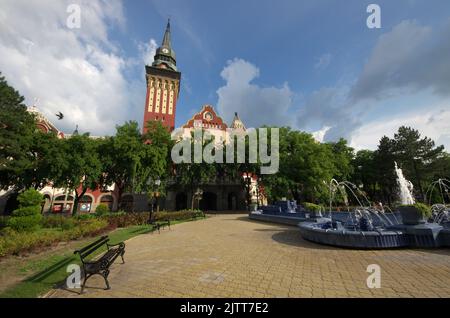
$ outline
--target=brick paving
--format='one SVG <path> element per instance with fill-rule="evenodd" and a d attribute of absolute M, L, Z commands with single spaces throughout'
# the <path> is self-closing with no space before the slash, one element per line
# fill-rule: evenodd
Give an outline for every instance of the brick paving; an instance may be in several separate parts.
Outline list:
<path fill-rule="evenodd" d="M 295 227 L 251 221 L 244 215 L 216 215 L 204 220 L 179 224 L 158 234 L 146 234 L 135 237 L 126 242 L 125 265 L 118 261 L 111 268 L 109 279 L 112 289 L 103 291 L 104 281 L 99 275 L 89 279 L 84 295 L 65 289 L 58 289 L 49 293 L 47 297 L 450 297 L 450 249 L 414 250 L 410 249 L 392 250 L 352 250 L 323 246 L 303 240 Z M 366 284 L 368 274 L 366 270 L 369 264 L 378 264 L 381 268 L 381 289 L 369 289 Z"/>

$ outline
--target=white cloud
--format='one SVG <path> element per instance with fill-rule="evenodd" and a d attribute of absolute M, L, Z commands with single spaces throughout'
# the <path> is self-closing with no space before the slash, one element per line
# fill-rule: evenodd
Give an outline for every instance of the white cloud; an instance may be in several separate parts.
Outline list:
<path fill-rule="evenodd" d="M 309 131 L 317 129 L 316 127 L 320 127 L 319 131 L 323 132 L 322 141 L 335 141 L 341 138 L 351 139 L 351 133 L 361 125 L 360 116 L 356 109 L 356 105 L 349 104 L 347 100 L 349 87 L 341 86 L 343 87 L 325 87 L 311 93 L 306 99 L 304 104 L 300 106 L 297 112 L 297 124 L 299 128 Z"/>
<path fill-rule="evenodd" d="M 400 126 L 409 126 L 419 131 L 422 136 L 426 136 L 434 140 L 437 145 L 444 145 L 446 150 L 450 151 L 450 100 L 431 107 L 423 107 L 423 111 L 419 112 L 415 111 L 392 118 L 375 121 L 361 126 L 353 135 L 351 146 L 357 149 L 376 149 L 380 138 L 385 135 L 392 138 Z"/>
<path fill-rule="evenodd" d="M 450 23 L 439 26 L 434 29 L 428 26 L 423 26 L 414 21 L 403 21 L 379 37 L 361 73 L 353 84 L 347 87 L 338 86 L 321 88 L 306 97 L 305 104 L 301 106 L 298 112 L 298 128 L 323 131 L 327 127 L 323 137 L 324 141 L 336 140 L 343 137 L 349 140 L 355 139 L 354 144 L 358 146 L 366 145 L 371 147 L 379 141 L 380 132 L 385 130 L 384 125 L 390 129 L 397 129 L 406 119 L 402 117 L 393 117 L 380 123 L 376 122 L 367 122 L 367 115 L 371 112 L 375 119 L 388 110 L 386 104 L 390 102 L 390 98 L 394 97 L 407 103 L 413 93 L 431 92 L 431 97 L 443 101 L 450 95 L 450 42 L 446 39 L 450 38 Z M 413 120 L 414 116 L 410 115 L 408 123 L 415 128 L 428 132 L 437 140 L 448 140 L 448 126 L 444 127 L 439 131 L 430 130 L 418 119 L 417 123 Z M 315 67 L 326 65 L 327 59 L 321 56 Z M 373 137 L 373 141 L 369 142 L 369 137 Z M 423 109 L 430 109 L 425 105 Z"/>
<path fill-rule="evenodd" d="M 157 43 L 154 39 L 150 39 L 150 41 L 146 43 L 139 43 L 138 46 L 141 56 L 141 58 L 147 66 L 152 64 L 154 60 L 154 56 L 158 47 Z"/>
<path fill-rule="evenodd" d="M 33 103 L 34 98 L 39 98 L 38 108 L 63 131 L 71 133 L 78 123 L 80 131 L 88 131 L 97 135 L 114 132 L 116 124 L 129 119 L 141 119 L 142 105 L 145 96 L 145 84 L 139 91 L 135 82 L 126 79 L 124 73 L 130 61 L 120 55 L 121 48 L 111 41 L 108 35 L 110 28 L 125 29 L 125 20 L 121 2 L 101 0 L 93 1 L 25 1 L 3 0 L 0 18 L 0 57 L 0 69 L 8 81 L 25 96 L 28 106 Z M 69 29 L 66 25 L 68 14 L 66 10 L 68 5 L 75 2 L 80 4 L 81 10 L 81 29 Z M 62 121 L 56 121 L 54 114 L 60 110 L 65 116 Z"/>
<path fill-rule="evenodd" d="M 326 126 L 318 130 L 311 133 L 314 139 L 319 142 L 323 142 L 324 140 L 324 138 L 327 132 L 330 128 L 329 126 Z"/>
<path fill-rule="evenodd" d="M 259 69 L 251 63 L 241 59 L 236 58 L 227 62 L 227 66 L 222 70 L 221 75 L 226 82 L 225 86 L 220 87 L 217 91 L 218 97 L 218 109 L 220 114 L 228 124 L 232 119 L 234 112 L 238 112 L 240 117 L 248 127 L 258 127 L 265 124 L 270 125 L 292 125 L 293 121 L 288 112 L 292 102 L 292 92 L 286 82 L 281 88 L 273 87 L 261 87 L 251 82 L 259 76 Z"/>
<path fill-rule="evenodd" d="M 450 92 L 450 50 L 450 44 L 448 40 L 450 36 L 450 23 L 434 30 L 428 26 L 423 26 L 414 21 L 405 20 L 398 24 L 390 31 L 380 36 L 358 80 L 351 93 L 352 100 L 371 99 L 382 99 L 390 96 L 413 92 L 430 88 L 438 95 L 449 96 Z"/>

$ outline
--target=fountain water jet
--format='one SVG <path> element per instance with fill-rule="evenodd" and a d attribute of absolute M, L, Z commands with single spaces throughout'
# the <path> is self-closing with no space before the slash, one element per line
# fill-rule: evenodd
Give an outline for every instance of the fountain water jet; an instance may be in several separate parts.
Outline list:
<path fill-rule="evenodd" d="M 412 195 L 413 186 L 411 182 L 409 181 L 404 177 L 402 169 L 399 168 L 396 162 L 395 163 L 395 170 L 397 177 L 397 183 L 399 187 L 399 195 L 401 203 L 401 204 L 406 205 L 414 204 L 416 202 L 415 201 Z"/>

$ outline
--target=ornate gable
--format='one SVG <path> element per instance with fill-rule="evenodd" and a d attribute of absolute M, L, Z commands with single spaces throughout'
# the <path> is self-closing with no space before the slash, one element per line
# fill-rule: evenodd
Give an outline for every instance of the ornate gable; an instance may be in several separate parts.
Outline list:
<path fill-rule="evenodd" d="M 194 124 L 195 121 L 201 121 L 202 128 L 211 129 L 226 130 L 228 126 L 224 122 L 221 117 L 217 115 L 214 109 L 211 105 L 204 105 L 201 110 L 201 111 L 193 115 L 191 119 L 182 127 L 185 128 L 200 128 L 199 126 L 195 127 Z"/>

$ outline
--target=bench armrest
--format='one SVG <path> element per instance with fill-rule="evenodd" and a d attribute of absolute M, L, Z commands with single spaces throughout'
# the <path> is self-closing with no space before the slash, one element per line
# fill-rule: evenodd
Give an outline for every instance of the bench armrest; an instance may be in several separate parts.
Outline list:
<path fill-rule="evenodd" d="M 121 243 L 113 244 L 106 243 L 108 249 L 108 251 L 110 247 L 119 246 L 120 248 L 124 248 L 125 247 L 125 243 L 123 242 L 119 242 Z"/>

